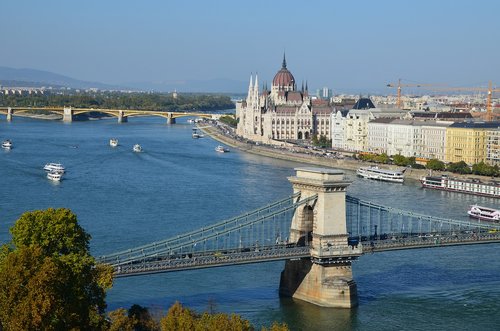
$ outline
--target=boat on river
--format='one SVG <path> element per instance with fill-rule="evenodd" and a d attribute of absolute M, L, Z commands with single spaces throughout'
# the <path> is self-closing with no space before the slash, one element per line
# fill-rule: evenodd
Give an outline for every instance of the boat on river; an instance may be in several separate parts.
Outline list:
<path fill-rule="evenodd" d="M 400 183 L 404 183 L 404 171 L 398 170 L 383 169 L 376 166 L 370 166 L 366 167 L 362 167 L 357 170 L 357 175 L 364 178 L 384 181 Z"/>
<path fill-rule="evenodd" d="M 494 222 L 498 223 L 499 221 L 500 223 L 500 209 L 496 209 L 477 205 L 471 205 L 470 208 L 467 213 L 470 217 L 475 218 L 482 220 Z"/>
<path fill-rule="evenodd" d="M 59 173 L 63 174 L 65 172 L 65 168 L 62 164 L 58 163 L 49 163 L 44 166 L 44 170 L 50 173 Z"/>
<path fill-rule="evenodd" d="M 435 176 L 425 176 L 420 179 L 421 183 L 424 188 L 428 188 L 463 193 L 484 196 L 496 198 L 500 198 L 500 182 L 496 181 L 486 182 L 476 179 L 464 179 L 448 177 L 446 174 L 439 177 Z"/>
<path fill-rule="evenodd" d="M 218 145 L 215 149 L 216 152 L 223 153 L 229 152 L 229 150 L 223 146 L 222 145 Z"/>
<path fill-rule="evenodd" d="M 47 178 L 50 180 L 59 182 L 62 179 L 63 173 L 59 172 L 51 171 L 47 173 Z"/>
<path fill-rule="evenodd" d="M 5 149 L 10 150 L 12 147 L 12 142 L 8 139 L 4 141 L 3 141 L 1 145 L 2 148 Z"/>
<path fill-rule="evenodd" d="M 109 143 L 111 147 L 115 147 L 118 146 L 118 139 L 114 138 L 110 139 Z"/>
<path fill-rule="evenodd" d="M 136 143 L 133 147 L 133 151 L 136 152 L 142 152 L 142 148 L 141 145 L 137 144 Z"/>
<path fill-rule="evenodd" d="M 195 139 L 201 138 L 204 136 L 198 132 L 197 128 L 193 128 L 192 131 L 192 138 Z"/>

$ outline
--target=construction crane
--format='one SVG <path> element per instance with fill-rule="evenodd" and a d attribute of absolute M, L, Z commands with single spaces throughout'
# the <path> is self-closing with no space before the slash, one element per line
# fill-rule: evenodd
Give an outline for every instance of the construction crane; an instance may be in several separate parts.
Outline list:
<path fill-rule="evenodd" d="M 487 92 L 487 98 L 486 109 L 487 107 L 486 120 L 488 121 L 492 121 L 493 119 L 492 102 L 492 96 L 493 92 L 500 92 L 500 88 L 496 88 L 494 90 L 492 87 L 492 83 L 490 80 L 487 88 L 483 87 L 457 87 L 441 88 L 436 90 L 455 91 L 459 91 L 482 92 Z"/>
<path fill-rule="evenodd" d="M 400 110 L 402 108 L 401 95 L 401 88 L 404 87 L 426 87 L 437 86 L 433 84 L 401 84 L 401 79 L 398 79 L 398 84 L 390 83 L 385 86 L 394 88 L 397 87 L 397 106 Z"/>

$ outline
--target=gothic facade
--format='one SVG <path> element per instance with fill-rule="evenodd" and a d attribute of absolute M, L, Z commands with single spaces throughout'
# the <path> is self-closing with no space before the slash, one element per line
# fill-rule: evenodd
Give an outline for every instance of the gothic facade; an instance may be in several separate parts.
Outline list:
<path fill-rule="evenodd" d="M 237 134 L 253 141 L 274 144 L 286 141 L 307 140 L 311 139 L 313 135 L 324 136 L 330 139 L 330 129 L 331 115 L 334 110 L 328 103 L 321 100 L 314 100 L 309 96 L 307 84 L 297 91 L 295 78 L 287 68 L 286 60 L 284 55 L 281 69 L 275 74 L 270 91 L 266 83 L 260 91 L 257 75 L 251 76 L 248 91 L 247 98 L 236 104 L 236 116 L 238 121 Z"/>

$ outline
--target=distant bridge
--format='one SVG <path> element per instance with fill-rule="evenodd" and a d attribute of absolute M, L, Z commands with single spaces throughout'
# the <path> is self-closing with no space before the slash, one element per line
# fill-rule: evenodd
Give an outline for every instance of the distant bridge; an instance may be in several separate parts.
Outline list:
<path fill-rule="evenodd" d="M 61 115 L 64 122 L 71 122 L 74 116 L 76 115 L 94 112 L 97 112 L 109 115 L 117 118 L 119 122 L 127 122 L 130 117 L 156 116 L 165 118 L 168 124 L 174 124 L 176 118 L 187 117 L 198 117 L 210 119 L 218 119 L 224 114 L 219 114 L 196 112 L 174 112 L 157 110 L 156 111 L 133 109 L 116 109 L 94 108 L 83 108 L 61 107 L 0 107 L 0 114 L 6 115 L 8 121 L 11 121 L 13 116 L 18 115 L 22 116 L 24 114 L 39 110 Z"/>
<path fill-rule="evenodd" d="M 343 173 L 338 170 L 310 168 L 298 168 L 296 177 L 288 178 L 294 185 L 294 194 L 258 209 L 230 219 L 164 240 L 100 257 L 97 261 L 113 265 L 116 277 L 123 277 L 156 273 L 283 260 L 287 261 L 279 291 L 320 305 L 340 307 L 351 307 L 357 303 L 356 297 L 332 296 L 327 279 L 340 281 L 343 293 L 356 293 L 355 284 L 352 279 L 351 263 L 363 254 L 395 250 L 492 243 L 500 243 L 500 224 L 457 220 L 431 216 L 389 207 L 345 195 L 345 188 L 350 184 L 343 179 Z M 325 298 L 316 298 L 317 286 L 326 287 Z"/>

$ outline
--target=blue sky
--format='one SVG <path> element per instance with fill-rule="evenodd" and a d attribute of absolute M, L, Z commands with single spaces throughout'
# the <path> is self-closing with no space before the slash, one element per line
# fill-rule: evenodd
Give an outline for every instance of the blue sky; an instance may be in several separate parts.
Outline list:
<path fill-rule="evenodd" d="M 32 1 L 3 1 L 0 7 L 0 66 L 47 70 L 79 79 L 117 84 L 132 82 L 154 82 L 223 79 L 247 81 L 251 73 L 258 72 L 260 82 L 270 81 L 281 65 L 283 51 L 286 51 L 288 67 L 298 81 L 307 80 L 311 89 L 328 86 L 339 92 L 345 89 L 383 91 L 385 84 L 401 78 L 408 82 L 449 84 L 455 86 L 484 86 L 489 80 L 500 84 L 500 1 L 490 0 L 463 1 L 459 0 L 405 0 L 302 1 L 260 0 L 240 1 L 234 0 L 130 1 L 92 0 L 68 1 L 60 0 Z"/>

